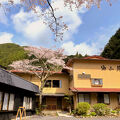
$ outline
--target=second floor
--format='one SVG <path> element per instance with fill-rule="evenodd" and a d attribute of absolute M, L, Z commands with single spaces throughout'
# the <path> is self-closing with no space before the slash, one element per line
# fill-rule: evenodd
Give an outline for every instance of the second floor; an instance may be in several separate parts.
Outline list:
<path fill-rule="evenodd" d="M 72 69 L 71 71 L 62 72 L 53 74 L 52 76 L 48 77 L 47 81 L 43 90 L 44 93 L 62 93 L 66 94 L 70 93 L 70 88 L 120 88 L 120 61 L 118 60 L 111 60 L 102 58 L 98 59 L 94 58 L 96 59 L 91 58 L 93 59 L 73 59 L 70 61 L 69 61 L 67 65 L 73 68 Z M 40 80 L 35 75 L 31 74 L 24 73 L 20 72 L 16 72 L 16 74 L 25 79 L 39 86 L 40 86 Z"/>
<path fill-rule="evenodd" d="M 72 74 L 71 74 L 73 78 L 70 82 L 70 88 L 97 88 L 120 88 L 120 60 L 111 60 L 100 57 L 98 60 L 97 58 L 91 59 L 72 59 L 69 63 L 69 67 L 70 65 L 73 69 L 73 70 Z"/>
<path fill-rule="evenodd" d="M 47 94 L 51 93 L 49 94 L 60 93 L 69 94 L 69 85 L 70 87 L 69 82 L 69 75 L 66 74 L 61 72 L 62 73 L 56 73 L 51 76 L 48 77 L 43 90 L 43 93 L 49 93 Z M 39 87 L 41 86 L 40 79 L 33 74 L 24 73 L 20 72 L 16 72 L 14 73 L 21 77 L 25 79 L 26 80 L 27 80 L 39 86 Z"/>

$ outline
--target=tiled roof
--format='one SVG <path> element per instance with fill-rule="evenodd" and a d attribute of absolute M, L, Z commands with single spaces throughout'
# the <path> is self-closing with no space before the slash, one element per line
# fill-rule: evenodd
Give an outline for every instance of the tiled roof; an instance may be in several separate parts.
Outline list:
<path fill-rule="evenodd" d="M 14 74 L 10 73 L 7 71 L 1 68 L 0 69 L 0 83 L 1 83 L 12 86 L 22 89 L 33 92 L 38 93 L 39 93 L 39 87 L 36 85 L 28 81 L 27 81 L 20 77 Z"/>
<path fill-rule="evenodd" d="M 103 60 L 108 59 L 100 56 L 94 55 L 92 56 L 85 57 L 82 59 L 98 59 Z"/>
<path fill-rule="evenodd" d="M 27 73 L 25 71 L 17 70 L 9 70 L 9 72 L 16 73 Z M 63 72 L 61 72 L 49 71 L 52 73 L 57 73 L 61 74 Z M 35 72 L 37 72 L 40 73 L 44 71 L 34 71 Z M 28 71 L 28 73 L 32 73 L 33 71 Z M 47 72 L 46 70 L 45 72 Z"/>
<path fill-rule="evenodd" d="M 120 88 L 70 88 L 72 92 L 120 92 Z"/>
<path fill-rule="evenodd" d="M 81 61 L 82 62 L 87 61 L 85 62 L 95 61 L 108 62 L 115 62 L 120 63 L 120 59 L 108 59 L 100 56 L 94 55 L 95 56 L 90 56 L 82 58 L 74 58 L 69 60 L 66 65 L 70 67 L 72 66 L 74 62 L 79 61 L 77 62 Z"/>

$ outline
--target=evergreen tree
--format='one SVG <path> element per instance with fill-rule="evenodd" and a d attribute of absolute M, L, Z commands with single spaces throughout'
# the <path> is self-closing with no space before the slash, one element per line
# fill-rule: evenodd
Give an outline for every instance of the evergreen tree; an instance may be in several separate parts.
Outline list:
<path fill-rule="evenodd" d="M 67 63 L 69 59 L 76 58 L 81 58 L 85 56 L 83 56 L 79 53 L 78 52 L 74 55 L 72 55 L 66 56 L 68 57 L 64 59 L 65 63 Z"/>
<path fill-rule="evenodd" d="M 112 36 L 107 44 L 104 49 L 102 53 L 101 52 L 101 56 L 106 58 L 113 59 L 120 59 L 120 29 L 117 29 L 119 30 L 115 33 L 116 34 Z"/>

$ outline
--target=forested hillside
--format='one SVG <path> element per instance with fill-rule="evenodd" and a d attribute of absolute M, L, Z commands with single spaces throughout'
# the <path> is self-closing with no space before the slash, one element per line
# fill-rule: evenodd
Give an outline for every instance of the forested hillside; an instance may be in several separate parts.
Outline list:
<path fill-rule="evenodd" d="M 101 52 L 101 56 L 106 58 L 113 59 L 120 59 L 120 29 L 115 33 L 116 34 L 112 36 L 107 44 L 104 49 L 102 53 Z"/>
<path fill-rule="evenodd" d="M 7 67 L 8 67 L 8 65 L 12 63 L 14 61 L 23 59 L 27 57 L 27 55 L 23 48 L 23 47 L 20 46 L 12 43 L 7 43 L 5 44 L 0 44 L 0 65 Z"/>

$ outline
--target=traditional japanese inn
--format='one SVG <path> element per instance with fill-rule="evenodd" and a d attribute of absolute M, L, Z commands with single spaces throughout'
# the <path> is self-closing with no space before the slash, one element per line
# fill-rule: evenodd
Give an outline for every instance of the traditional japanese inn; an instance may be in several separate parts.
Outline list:
<path fill-rule="evenodd" d="M 35 112 L 36 104 L 36 94 L 39 94 L 39 87 L 36 85 L 19 77 L 12 73 L 10 73 L 7 71 L 1 68 L 0 69 L 0 120 L 11 120 L 11 118 L 15 117 L 17 113 L 17 111 L 20 106 L 24 106 L 26 109 L 26 113 L 27 115 L 31 115 Z"/>
<path fill-rule="evenodd" d="M 62 72 L 57 72 L 53 75 L 49 77 L 45 85 L 43 92 L 43 105 L 46 105 L 45 110 L 67 110 L 67 104 L 64 99 L 64 96 L 67 94 L 71 95 L 73 99 L 73 108 L 76 108 L 78 102 L 87 102 L 91 104 L 92 105 L 96 103 L 104 103 L 108 105 L 109 105 L 109 107 L 113 109 L 119 107 L 120 103 L 120 60 L 112 59 L 108 59 L 98 56 L 90 56 L 92 57 L 87 57 L 79 59 L 78 58 L 74 58 L 68 61 L 67 66 L 72 67 L 72 70 L 64 69 L 63 68 Z M 12 70 L 11 72 L 12 72 L 26 80 L 40 86 L 40 82 L 37 77 L 36 77 L 32 74 L 21 71 Z M 37 92 L 39 91 L 35 91 L 33 92 Z M 40 71 L 35 71 L 38 72 Z"/>

